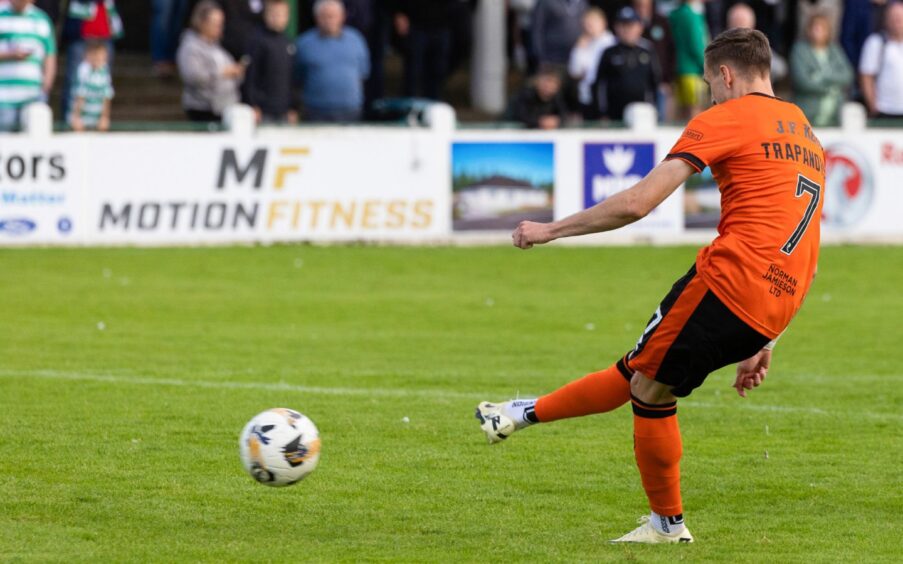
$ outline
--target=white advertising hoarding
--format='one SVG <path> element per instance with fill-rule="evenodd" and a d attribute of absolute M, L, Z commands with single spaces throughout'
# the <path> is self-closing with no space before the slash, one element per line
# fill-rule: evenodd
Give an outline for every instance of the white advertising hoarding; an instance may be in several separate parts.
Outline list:
<path fill-rule="evenodd" d="M 547 221 L 580 211 L 634 184 L 662 159 L 682 131 L 674 127 L 641 132 L 619 129 L 540 131 L 510 130 L 460 130 L 451 135 L 447 131 L 413 128 L 350 128 L 265 129 L 252 136 L 224 134 L 63 134 L 41 139 L 0 134 L 0 245 L 47 244 L 148 245 L 318 241 L 370 241 L 429 242 L 452 240 L 467 231 L 507 233 L 522 219 Z M 903 238 L 903 192 L 899 180 L 903 171 L 903 129 L 838 130 L 817 131 L 826 149 L 827 182 L 823 233 L 837 241 Z M 685 241 L 710 236 L 718 218 L 719 196 L 712 180 L 700 174 L 664 202 L 650 216 L 618 232 L 590 237 L 588 241 Z"/>
<path fill-rule="evenodd" d="M 364 240 L 413 241 L 432 240 L 447 236 L 451 229 L 448 137 L 426 129 L 396 128 L 319 129 L 263 131 L 255 138 L 221 134 L 121 134 L 59 135 L 50 140 L 33 140 L 23 136 L 0 136 L 0 244 L 219 244 L 241 242 L 341 241 Z"/>
<path fill-rule="evenodd" d="M 444 236 L 450 229 L 447 159 L 441 158 L 447 143 L 420 130 L 401 129 L 375 132 L 367 130 L 308 135 L 302 132 L 247 139 L 224 136 L 129 136 L 96 138 L 86 159 L 93 185 L 85 194 L 89 241 L 140 243 L 208 243 L 242 241 L 359 240 L 417 240 Z M 120 156 L 112 162 L 106 158 L 112 153 Z"/>

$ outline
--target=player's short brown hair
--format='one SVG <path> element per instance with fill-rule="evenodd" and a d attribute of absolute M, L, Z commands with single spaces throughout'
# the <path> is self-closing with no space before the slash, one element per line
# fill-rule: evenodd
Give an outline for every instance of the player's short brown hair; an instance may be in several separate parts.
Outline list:
<path fill-rule="evenodd" d="M 771 65 L 771 50 L 767 37 L 761 32 L 757 30 L 740 28 L 735 28 L 722 32 L 705 48 L 705 64 L 710 69 L 715 69 L 724 64 L 734 67 L 737 72 L 751 76 L 769 76 Z"/>

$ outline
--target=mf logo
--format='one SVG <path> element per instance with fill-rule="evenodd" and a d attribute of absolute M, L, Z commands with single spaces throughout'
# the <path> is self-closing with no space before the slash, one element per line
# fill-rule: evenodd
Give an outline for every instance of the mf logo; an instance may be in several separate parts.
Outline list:
<path fill-rule="evenodd" d="M 224 149 L 221 156 L 216 185 L 217 190 L 224 190 L 231 179 L 231 183 L 237 185 L 244 185 L 246 179 L 250 179 L 253 189 L 258 190 L 262 188 L 269 158 L 270 150 L 266 148 L 258 148 L 248 159 L 241 161 L 235 149 Z M 282 147 L 277 152 L 277 158 L 274 165 L 272 179 L 272 186 L 276 191 L 281 190 L 285 187 L 287 178 L 291 175 L 298 174 L 301 170 L 301 162 L 311 151 L 305 147 Z"/>
<path fill-rule="evenodd" d="M 654 166 L 654 144 L 650 143 L 631 144 L 589 143 L 584 146 L 584 206 L 588 208 L 630 187 L 644 177 Z"/>

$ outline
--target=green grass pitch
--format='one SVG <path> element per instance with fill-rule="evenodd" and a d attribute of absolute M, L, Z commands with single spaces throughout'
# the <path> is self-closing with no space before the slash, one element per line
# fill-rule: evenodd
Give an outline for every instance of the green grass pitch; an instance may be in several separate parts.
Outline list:
<path fill-rule="evenodd" d="M 438 248 L 302 247 L 196 249 L 0 250 L 2 364 L 0 368 L 0 561 L 411 561 L 866 562 L 899 561 L 903 546 L 898 520 L 903 510 L 903 382 L 900 319 L 903 303 L 903 247 L 837 247 L 824 249 L 818 278 L 802 312 L 778 347 L 768 381 L 743 401 L 732 391 L 730 369 L 715 374 L 678 409 L 684 437 L 683 488 L 687 519 L 698 543 L 680 546 L 612 546 L 605 541 L 629 531 L 647 509 L 632 454 L 630 410 L 532 428 L 497 446 L 487 446 L 472 413 L 477 402 L 538 394 L 611 363 L 633 345 L 658 302 L 696 256 L 694 248 Z M 252 414 L 277 405 L 299 409 L 318 423 L 324 444 L 319 469 L 302 484 L 283 490 L 261 487 L 241 471 L 237 453 L 237 434 Z"/>

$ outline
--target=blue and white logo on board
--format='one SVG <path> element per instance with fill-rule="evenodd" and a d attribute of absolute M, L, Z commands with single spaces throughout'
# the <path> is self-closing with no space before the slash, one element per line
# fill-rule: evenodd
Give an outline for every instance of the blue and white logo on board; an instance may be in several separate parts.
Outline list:
<path fill-rule="evenodd" d="M 655 167 L 655 147 L 653 143 L 586 143 L 584 147 L 584 207 L 588 208 L 635 184 Z"/>

